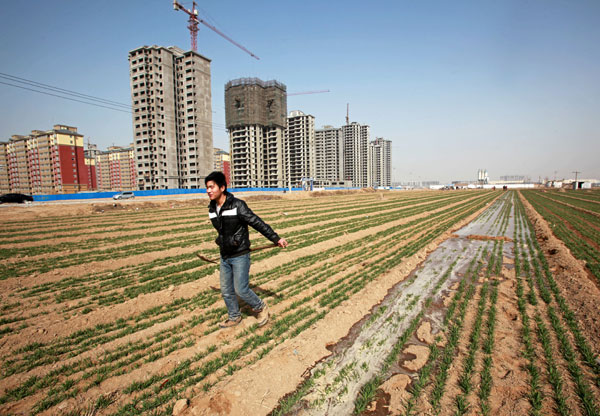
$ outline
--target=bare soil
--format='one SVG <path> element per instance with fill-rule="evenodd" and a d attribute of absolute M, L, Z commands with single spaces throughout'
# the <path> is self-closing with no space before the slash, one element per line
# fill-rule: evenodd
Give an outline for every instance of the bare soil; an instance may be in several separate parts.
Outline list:
<path fill-rule="evenodd" d="M 297 336 L 269 343 L 270 352 L 258 360 L 258 349 L 232 362 L 233 367 L 219 369 L 198 384 L 181 391 L 180 396 L 190 398 L 190 405 L 180 415 L 266 415 L 276 408 L 280 399 L 292 393 L 317 365 L 339 355 L 356 340 L 362 327 L 398 284 L 406 284 L 409 276 L 426 265 L 435 273 L 443 273 L 447 263 L 426 263 L 445 241 L 452 239 L 457 251 L 445 247 L 438 254 L 449 260 L 466 244 L 512 244 L 512 239 L 502 235 L 484 235 L 477 230 L 466 236 L 457 230 L 475 220 L 489 205 L 464 219 L 393 269 L 383 273 Z M 29 327 L 0 336 L 1 368 L 8 360 L 27 355 L 15 352 L 34 341 L 48 344 L 68 338 L 74 331 L 88 329 L 126 317 L 136 317 L 148 310 L 219 290 L 218 271 L 191 282 L 175 285 L 86 313 L 77 308 L 77 303 L 90 301 L 91 297 L 58 303 L 45 296 L 22 297 L 23 290 L 58 282 L 67 277 L 80 277 L 123 269 L 157 260 L 214 248 L 213 242 L 198 246 L 149 252 L 120 259 L 88 263 L 0 281 L 0 307 L 9 307 L 2 317 L 13 318 L 37 312 L 41 315 L 25 320 Z M 165 375 L 155 386 L 143 391 L 157 395 L 169 390 L 168 372 L 212 346 L 218 347 L 191 366 L 193 370 L 241 346 L 247 333 L 264 334 L 271 326 L 255 329 L 256 319 L 248 315 L 240 326 L 214 332 L 215 321 L 203 322 L 193 327 L 186 326 L 189 321 L 223 308 L 222 300 L 212 305 L 178 310 L 176 314 L 152 326 L 95 346 L 75 356 L 9 376 L 0 373 L 0 397 L 32 376 L 43 377 L 61 365 L 89 359 L 97 366 L 106 355 L 134 343 L 153 339 L 160 331 L 176 328 L 188 343 L 152 361 L 138 361 L 89 389 L 40 413 L 44 415 L 61 415 L 92 408 L 97 416 L 112 414 L 139 394 L 124 392 L 133 381 L 143 382 L 153 375 Z M 524 369 L 519 314 L 516 305 L 514 259 L 504 255 L 500 278 L 496 338 L 492 369 L 494 381 L 490 401 L 492 414 L 527 414 L 531 408 L 526 398 L 528 374 Z M 269 303 L 274 318 L 285 315 L 287 308 L 304 298 L 303 306 L 319 309 L 319 298 L 311 299 L 337 280 L 372 266 L 404 247 L 413 243 L 435 227 L 434 222 L 414 235 L 380 248 L 368 259 L 339 270 L 335 268 L 377 245 L 370 243 L 345 252 L 338 253 L 288 273 L 275 273 L 254 289 Z M 313 215 L 316 221 L 276 230 L 282 235 L 312 229 L 317 222 L 323 226 L 336 223 L 339 219 L 318 220 L 336 207 L 377 206 L 378 201 L 435 196 L 433 192 L 396 193 L 362 190 L 354 192 L 245 196 L 270 223 Z M 136 219 L 153 217 L 157 212 L 172 209 L 175 217 L 184 215 L 184 209 L 206 209 L 207 199 L 200 198 L 188 201 L 126 201 L 117 204 L 105 203 L 46 205 L 0 210 L 0 223 L 9 225 L 24 221 L 72 219 L 81 216 L 100 219 L 89 227 L 113 221 L 117 224 L 106 234 L 112 237 L 124 234 L 117 225 L 127 223 L 127 218 L 109 217 L 121 213 L 136 213 Z M 564 295 L 594 348 L 600 344 L 600 313 L 596 305 L 600 294 L 581 266 L 551 233 L 527 206 L 541 245 Z M 380 392 L 365 414 L 376 415 L 401 413 L 414 377 L 429 358 L 428 347 L 438 335 L 440 318 L 462 276 L 459 270 L 435 303 L 435 312 L 423 320 L 395 366 L 398 371 L 380 386 Z M 467 192 L 462 200 L 449 203 L 440 208 L 343 235 L 297 249 L 281 250 L 271 257 L 252 263 L 252 275 L 266 273 L 348 243 L 358 242 L 369 236 L 472 200 L 481 194 Z M 42 389 L 38 393 L 0 405 L 0 414 L 29 414 L 33 406 L 46 397 L 48 389 Z M 287 291 L 278 288 L 327 269 L 335 270 L 323 280 L 280 302 L 274 301 Z M 460 352 L 450 371 L 451 386 L 445 394 L 445 414 L 453 414 L 452 398 L 457 394 L 456 381 L 468 339 L 466 334 L 461 341 Z M 64 237 L 53 239 L 50 234 L 48 242 L 86 241 L 86 237 Z M 100 396 L 109 397 L 112 404 L 103 409 L 93 407 Z M 167 220 L 157 218 L 152 230 L 164 229 Z M 467 314 L 466 331 L 472 326 L 474 311 L 472 307 Z M 85 388 L 92 379 L 75 383 L 78 388 Z M 395 208 L 377 211 L 374 216 L 394 212 Z M 339 365 L 350 363 L 354 357 L 345 357 Z M 63 313 L 65 308 L 75 308 L 72 315 Z M 68 378 L 79 379 L 83 372 L 77 372 Z M 15 299 L 21 303 L 17 308 L 9 306 Z M 427 203 L 414 201 L 410 208 Z M 362 219 L 363 213 L 346 219 Z M 179 265 L 185 262 L 180 260 L 167 265 Z M 190 272 L 213 266 L 207 264 Z M 543 409 L 553 415 L 551 406 Z M 430 410 L 424 405 L 422 415 Z M 445 338 L 437 344 L 444 347 Z M 62 376 L 57 383 L 66 382 Z"/>

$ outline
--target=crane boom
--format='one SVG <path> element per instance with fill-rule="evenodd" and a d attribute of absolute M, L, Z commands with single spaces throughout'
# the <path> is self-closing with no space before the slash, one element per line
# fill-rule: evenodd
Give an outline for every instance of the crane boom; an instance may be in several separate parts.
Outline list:
<path fill-rule="evenodd" d="M 257 60 L 260 60 L 260 58 L 240 44 L 235 41 L 213 26 L 201 19 L 198 19 L 198 21 L 206 26 L 230 42 L 234 45 L 241 49 Z"/>
<path fill-rule="evenodd" d="M 197 43 L 198 23 L 201 23 L 209 28 L 233 44 L 247 53 L 258 61 L 260 58 L 240 44 L 235 41 L 213 26 L 198 17 L 198 12 L 196 8 L 196 2 L 194 1 L 191 11 L 187 9 L 176 0 L 173 0 L 173 4 L 174 10 L 180 10 L 186 13 L 189 17 L 187 26 L 190 31 L 191 38 L 192 50 L 197 51 Z"/>
<path fill-rule="evenodd" d="M 306 91 L 302 92 L 288 93 L 287 96 L 303 95 L 308 94 L 327 93 L 331 91 L 329 90 L 318 90 L 314 91 Z"/>

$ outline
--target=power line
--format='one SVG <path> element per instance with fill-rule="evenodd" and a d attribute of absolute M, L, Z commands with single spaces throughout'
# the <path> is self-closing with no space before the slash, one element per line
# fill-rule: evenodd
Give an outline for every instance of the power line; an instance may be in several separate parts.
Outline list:
<path fill-rule="evenodd" d="M 47 95 L 72 101 L 104 108 L 122 112 L 132 114 L 131 110 L 125 110 L 107 106 L 76 99 L 46 92 L 33 89 L 0 81 L 0 84 L 8 85 L 11 86 Z"/>
<path fill-rule="evenodd" d="M 0 77 L 13 82 L 18 82 L 35 87 L 36 89 L 1 81 L 0 84 L 6 85 L 54 97 L 103 108 L 130 114 L 135 114 L 132 110 L 132 106 L 123 104 L 118 102 L 97 97 L 61 88 L 14 76 L 0 72 Z M 216 129 L 225 131 L 226 127 L 224 124 L 198 120 L 195 122 L 203 125 L 210 125 Z M 170 116 L 165 114 L 165 119 L 174 121 L 176 117 Z M 55 93 L 71 95 L 78 98 L 76 98 L 56 94 Z M 92 100 L 97 102 L 84 101 L 86 100 Z M 44 89 L 49 91 L 43 91 Z"/>
<path fill-rule="evenodd" d="M 109 100 L 94 96 L 81 93 L 75 91 L 69 90 L 38 82 L 18 77 L 8 74 L 0 72 L 0 77 L 14 81 L 24 83 L 35 87 L 48 89 L 65 94 L 72 95 L 82 98 L 97 101 L 116 106 L 131 108 L 130 105 L 111 100 Z"/>

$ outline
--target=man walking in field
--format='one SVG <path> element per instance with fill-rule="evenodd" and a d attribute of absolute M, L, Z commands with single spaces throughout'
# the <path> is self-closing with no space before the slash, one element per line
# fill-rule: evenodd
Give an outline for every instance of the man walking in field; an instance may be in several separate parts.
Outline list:
<path fill-rule="evenodd" d="M 288 243 L 284 238 L 280 238 L 275 231 L 255 214 L 251 210 L 244 201 L 236 198 L 227 191 L 226 178 L 222 172 L 213 172 L 205 178 L 205 184 L 210 201 L 209 208 L 209 217 L 218 234 L 216 242 L 220 249 L 220 279 L 221 293 L 228 311 L 228 318 L 219 324 L 221 328 L 233 327 L 242 321 L 237 295 L 246 302 L 256 314 L 258 326 L 264 326 L 268 321 L 269 317 L 268 306 L 249 288 L 250 246 L 248 224 L 272 242 L 283 248 L 287 247 Z"/>

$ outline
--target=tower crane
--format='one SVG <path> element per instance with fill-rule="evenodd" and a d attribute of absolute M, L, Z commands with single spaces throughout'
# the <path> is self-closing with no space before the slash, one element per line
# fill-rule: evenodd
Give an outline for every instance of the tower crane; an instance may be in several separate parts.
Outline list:
<path fill-rule="evenodd" d="M 175 11 L 180 10 L 184 12 L 189 16 L 187 29 L 188 28 L 190 32 L 192 50 L 197 52 L 197 35 L 199 30 L 198 23 L 201 23 L 233 44 L 247 53 L 258 61 L 260 58 L 216 28 L 198 17 L 198 11 L 196 7 L 196 3 L 194 0 L 191 10 L 187 9 L 176 0 L 173 0 L 173 7 Z"/>

